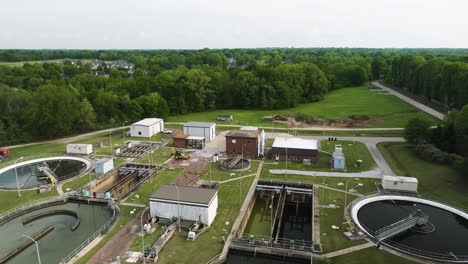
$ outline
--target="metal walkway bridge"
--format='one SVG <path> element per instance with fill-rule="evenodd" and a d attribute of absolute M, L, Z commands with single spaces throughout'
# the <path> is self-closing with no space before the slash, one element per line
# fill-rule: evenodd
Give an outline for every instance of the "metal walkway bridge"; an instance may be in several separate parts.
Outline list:
<path fill-rule="evenodd" d="M 381 241 L 401 233 L 417 225 L 423 225 L 428 222 L 428 215 L 424 214 L 418 208 L 418 210 L 410 214 L 408 217 L 389 225 L 378 230 L 374 232 L 375 236 L 374 236 L 377 241 Z"/>

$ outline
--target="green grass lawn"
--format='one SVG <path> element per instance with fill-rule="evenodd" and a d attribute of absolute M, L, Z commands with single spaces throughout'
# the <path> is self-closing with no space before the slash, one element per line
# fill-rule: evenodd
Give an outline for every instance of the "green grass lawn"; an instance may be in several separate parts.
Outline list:
<path fill-rule="evenodd" d="M 87 175 L 85 175 L 72 181 L 66 183 L 62 186 L 62 190 L 65 192 L 68 192 L 73 191 L 83 186 L 93 180 L 96 179 L 96 174 L 94 173 L 90 173 Z M 66 191 L 67 187 L 68 188 L 72 189 L 70 191 Z"/>
<path fill-rule="evenodd" d="M 144 238 L 145 248 L 146 248 L 153 245 L 160 237 L 162 233 L 162 229 L 163 228 L 159 227 L 151 234 L 145 234 Z M 129 251 L 137 251 L 141 252 L 143 247 L 143 245 L 141 236 L 138 236 L 132 243 L 129 249 Z"/>
<path fill-rule="evenodd" d="M 135 162 L 144 163 L 149 163 L 152 161 L 152 162 L 157 164 L 161 164 L 167 160 L 171 157 L 171 154 L 172 148 L 168 147 L 162 147 L 157 149 L 150 155 L 148 155 L 142 158 L 136 159 Z M 152 155 L 152 159 L 151 158 Z"/>
<path fill-rule="evenodd" d="M 377 146 L 387 162 L 395 173 L 402 176 L 409 176 L 418 178 L 419 183 L 418 190 L 420 193 L 432 196 L 441 201 L 446 201 L 468 207 L 468 198 L 467 194 L 468 188 L 468 177 L 464 177 L 460 172 L 450 167 L 429 162 L 419 159 L 414 152 L 412 145 L 405 143 L 379 143 Z"/>
<path fill-rule="evenodd" d="M 58 196 L 55 188 L 50 191 L 39 193 L 35 190 L 24 191 L 20 191 L 22 197 L 18 197 L 17 191 L 0 191 L 0 214 L 12 209 L 20 206 L 24 204 L 30 203 L 35 201 L 53 197 Z"/>
<path fill-rule="evenodd" d="M 362 264 L 366 263 L 373 264 L 413 264 L 417 263 L 387 252 L 376 248 L 372 247 L 336 257 L 324 260 L 314 260 L 314 263 L 325 264 Z"/>
<path fill-rule="evenodd" d="M 26 160 L 31 159 L 57 155 L 59 156 L 65 154 L 66 150 L 66 144 L 36 144 L 38 145 L 24 146 L 25 147 L 12 148 L 10 149 L 11 153 L 11 156 L 8 161 L 0 162 L 0 167 L 8 166 L 14 163 L 18 158 L 22 157 Z"/>
<path fill-rule="evenodd" d="M 205 167 L 200 176 L 200 178 L 206 180 L 210 180 L 210 165 L 211 167 L 211 180 L 216 181 L 223 181 L 242 176 L 256 173 L 258 167 L 260 163 L 260 161 L 256 160 L 251 160 L 251 168 L 248 170 L 241 172 L 232 172 L 226 171 L 220 168 L 220 163 L 223 161 L 219 160 L 221 161 L 217 163 L 210 163 Z M 233 177 L 230 173 L 234 173 Z"/>
<path fill-rule="evenodd" d="M 216 122 L 217 115 L 223 115 L 232 114 L 234 117 L 234 121 L 228 122 L 217 122 L 221 124 L 250 125 L 259 126 L 284 126 L 284 124 L 267 121 L 261 121 L 265 115 L 278 114 L 302 114 L 316 116 L 322 116 L 336 120 L 346 118 L 352 115 L 367 115 L 376 121 L 369 127 L 404 127 L 408 120 L 417 117 L 425 117 L 432 120 L 436 119 L 427 114 L 418 110 L 412 106 L 392 95 L 383 95 L 376 92 L 369 91 L 366 86 L 344 88 L 332 91 L 328 93 L 323 101 L 314 103 L 302 104 L 293 108 L 277 110 L 250 110 L 239 109 L 217 110 L 169 117 L 168 121 L 176 122 L 199 121 L 207 121 Z"/>
<path fill-rule="evenodd" d="M 218 213 L 211 226 L 194 241 L 190 241 L 186 240 L 187 232 L 175 232 L 172 238 L 167 243 L 160 253 L 158 263 L 205 263 L 212 258 L 221 252 L 224 245 L 222 241 L 223 236 L 227 237 L 238 214 L 241 205 L 253 181 L 254 177 L 250 177 L 235 181 L 220 185 L 218 191 Z M 223 231 L 225 229 L 227 233 Z"/>
<path fill-rule="evenodd" d="M 171 184 L 177 177 L 181 173 L 182 169 L 175 169 L 171 170 L 168 169 L 160 171 L 155 177 L 153 177 L 151 182 L 148 182 L 142 186 L 133 194 L 127 199 L 127 203 L 128 202 L 143 204 L 148 204 L 150 196 L 163 184 Z M 136 198 L 137 195 L 140 198 Z"/>
<path fill-rule="evenodd" d="M 123 226 L 124 226 L 144 208 L 135 207 L 131 206 L 125 206 L 119 205 L 120 211 L 120 215 L 118 221 L 118 223 L 106 234 L 102 240 L 87 253 L 77 261 L 74 263 L 79 264 L 86 264 L 102 246 L 103 246 L 115 235 L 120 231 Z M 130 211 L 134 209 L 136 209 L 136 210 L 134 214 L 130 214 Z"/>

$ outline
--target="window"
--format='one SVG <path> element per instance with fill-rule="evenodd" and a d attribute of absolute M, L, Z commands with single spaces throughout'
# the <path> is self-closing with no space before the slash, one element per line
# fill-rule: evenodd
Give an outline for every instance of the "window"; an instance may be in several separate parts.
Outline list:
<path fill-rule="evenodd" d="M 138 135 L 141 135 L 142 134 L 140 130 L 138 133 Z"/>
<path fill-rule="evenodd" d="M 234 143 L 235 145 L 236 141 L 235 138 L 234 140 L 233 138 L 232 143 Z"/>
<path fill-rule="evenodd" d="M 247 143 L 250 143 L 250 140 L 248 140 Z"/>

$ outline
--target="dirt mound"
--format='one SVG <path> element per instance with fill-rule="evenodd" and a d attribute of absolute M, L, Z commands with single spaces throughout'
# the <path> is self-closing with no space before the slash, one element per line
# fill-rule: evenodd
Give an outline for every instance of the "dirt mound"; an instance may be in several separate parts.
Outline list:
<path fill-rule="evenodd" d="M 351 115 L 346 118 L 337 120 L 329 119 L 323 117 L 307 115 L 299 114 L 274 114 L 272 115 L 268 115 L 263 117 L 263 121 L 268 121 L 285 124 L 288 127 L 309 127 L 318 126 L 341 127 L 346 127 L 350 128 L 357 127 L 366 127 L 374 123 L 376 121 L 368 116 L 364 115 Z"/>

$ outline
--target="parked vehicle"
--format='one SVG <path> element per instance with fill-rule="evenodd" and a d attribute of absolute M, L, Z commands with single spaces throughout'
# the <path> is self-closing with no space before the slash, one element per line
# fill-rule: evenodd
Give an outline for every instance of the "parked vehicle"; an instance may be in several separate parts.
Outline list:
<path fill-rule="evenodd" d="M 11 155 L 10 150 L 6 149 L 0 149 L 0 162 L 8 159 Z"/>
<path fill-rule="evenodd" d="M 165 129 L 161 132 L 164 134 L 171 134 L 174 132 L 171 130 Z"/>

